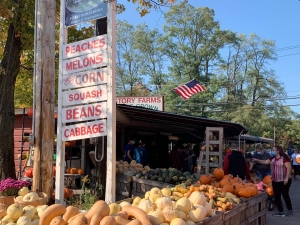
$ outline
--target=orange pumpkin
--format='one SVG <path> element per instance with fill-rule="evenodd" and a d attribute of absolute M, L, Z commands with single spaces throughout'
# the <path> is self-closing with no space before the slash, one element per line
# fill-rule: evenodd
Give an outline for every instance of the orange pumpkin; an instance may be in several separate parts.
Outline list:
<path fill-rule="evenodd" d="M 222 168 L 215 168 L 213 172 L 213 174 L 216 179 L 222 179 L 224 176 L 224 172 Z"/>
<path fill-rule="evenodd" d="M 29 109 L 28 107 L 27 114 L 30 118 L 31 117 L 33 116 L 33 108 L 31 106 Z"/>
<path fill-rule="evenodd" d="M 219 182 L 215 180 L 213 181 L 212 181 L 211 185 L 217 188 L 220 188 L 221 187 L 220 182 Z"/>
<path fill-rule="evenodd" d="M 231 184 L 227 184 L 222 188 L 226 190 L 226 192 L 234 193 L 234 189 L 232 185 Z"/>
<path fill-rule="evenodd" d="M 67 174 L 70 174 L 71 172 L 71 168 L 67 168 L 66 171 Z"/>
<path fill-rule="evenodd" d="M 230 183 L 231 179 L 222 179 L 220 182 L 221 187 L 224 187 L 225 185 Z"/>
<path fill-rule="evenodd" d="M 269 196 L 274 196 L 274 194 L 272 186 L 267 186 L 266 188 L 266 192 L 267 192 Z"/>
<path fill-rule="evenodd" d="M 201 175 L 200 180 L 201 184 L 210 184 L 212 180 L 210 176 L 208 175 L 209 176 L 205 175 Z"/>
<path fill-rule="evenodd" d="M 231 174 L 226 174 L 228 175 L 224 175 L 223 179 L 232 179 L 233 177 L 233 175 Z"/>
<path fill-rule="evenodd" d="M 78 169 L 78 174 L 83 175 L 84 175 L 84 169 Z"/>
<path fill-rule="evenodd" d="M 73 195 L 73 191 L 71 189 L 65 188 L 64 189 L 64 198 L 67 199 L 71 198 Z"/>
<path fill-rule="evenodd" d="M 226 148 L 225 149 L 225 153 L 230 153 L 231 151 L 232 150 L 228 147 Z"/>
<path fill-rule="evenodd" d="M 251 193 L 251 197 L 258 195 L 257 194 L 257 189 L 253 187 L 247 187 L 247 188 L 250 192 Z"/>
<path fill-rule="evenodd" d="M 26 169 L 25 173 L 26 177 L 33 178 L 33 168 L 30 167 Z"/>
<path fill-rule="evenodd" d="M 251 197 L 251 193 L 250 190 L 249 190 L 246 188 L 241 188 L 238 193 L 239 198 L 240 197 L 249 198 Z"/>
<path fill-rule="evenodd" d="M 70 171 L 71 174 L 78 174 L 78 172 L 77 168 L 71 168 Z"/>
<path fill-rule="evenodd" d="M 300 157 L 297 157 L 296 160 L 297 163 L 300 163 Z"/>
<path fill-rule="evenodd" d="M 271 175 L 268 175 L 264 177 L 262 181 L 263 183 L 267 185 L 271 185 L 272 183 Z"/>

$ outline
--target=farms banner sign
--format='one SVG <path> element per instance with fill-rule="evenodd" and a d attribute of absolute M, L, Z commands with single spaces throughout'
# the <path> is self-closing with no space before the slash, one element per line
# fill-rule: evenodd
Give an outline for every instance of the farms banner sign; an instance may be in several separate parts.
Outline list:
<path fill-rule="evenodd" d="M 107 13 L 107 3 L 104 2 L 104 0 L 66 0 L 65 17 L 65 26 L 72 26 L 77 24 L 86 22 L 106 17 Z"/>

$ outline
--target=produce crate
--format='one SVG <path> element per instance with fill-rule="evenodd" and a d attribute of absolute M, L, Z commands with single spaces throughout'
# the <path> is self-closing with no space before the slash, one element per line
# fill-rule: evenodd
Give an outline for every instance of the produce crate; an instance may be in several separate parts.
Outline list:
<path fill-rule="evenodd" d="M 267 204 L 267 200 L 268 196 L 266 192 L 263 192 L 253 197 L 246 200 L 247 208 L 243 211 L 241 212 L 242 218 L 241 222 L 240 220 L 240 225 L 265 225 L 266 223 Z"/>
<path fill-rule="evenodd" d="M 223 221 L 222 222 L 223 216 L 223 212 L 217 211 L 216 210 L 216 215 L 211 217 L 209 217 L 198 223 L 195 225 L 221 225 Z"/>
<path fill-rule="evenodd" d="M 130 198 L 132 194 L 132 176 L 118 175 L 116 175 L 116 201 L 122 200 L 125 199 Z"/>
<path fill-rule="evenodd" d="M 145 179 L 138 178 L 134 176 L 132 178 L 133 182 L 132 189 L 132 195 L 136 196 L 140 196 L 149 191 L 153 188 L 156 187 L 161 189 L 167 187 L 173 187 L 173 185 L 171 184 L 161 182 Z"/>
<path fill-rule="evenodd" d="M 223 225 L 241 225 L 241 221 L 245 221 L 245 215 L 244 210 L 248 209 L 247 208 L 247 203 L 242 203 L 236 206 L 231 210 L 227 211 L 223 213 Z"/>

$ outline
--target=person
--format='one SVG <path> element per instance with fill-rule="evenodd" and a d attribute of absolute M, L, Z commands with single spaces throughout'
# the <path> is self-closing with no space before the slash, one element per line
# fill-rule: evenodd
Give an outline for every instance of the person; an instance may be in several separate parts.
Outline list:
<path fill-rule="evenodd" d="M 271 175 L 271 169 L 270 165 L 257 163 L 253 164 L 254 163 L 250 162 L 250 171 L 253 167 L 255 171 L 257 176 L 261 179 L 259 180 L 263 180 L 264 177 L 268 175 Z M 271 156 L 269 153 L 265 152 L 262 145 L 261 144 L 257 144 L 255 148 L 256 150 L 256 151 L 252 157 L 253 158 L 261 160 L 266 160 L 271 158 Z"/>
<path fill-rule="evenodd" d="M 147 149 L 149 156 L 149 163 L 148 161 L 150 168 L 158 168 L 159 163 L 160 159 L 159 161 L 159 155 L 158 146 L 157 148 L 156 143 L 154 139 L 147 148 Z"/>
<path fill-rule="evenodd" d="M 183 171 L 182 158 L 181 149 L 184 147 L 181 145 L 177 145 L 177 143 L 171 151 L 170 154 L 170 164 L 171 168 L 176 168 L 176 169 L 181 171 L 182 169 Z"/>
<path fill-rule="evenodd" d="M 300 156 L 299 151 L 298 149 L 294 149 L 294 153 L 291 156 L 292 161 L 292 165 L 294 172 L 294 180 L 296 180 L 296 176 L 299 175 L 300 175 L 300 165 L 297 161 L 297 157 L 298 159 Z"/>
<path fill-rule="evenodd" d="M 191 174 L 192 168 L 192 160 L 194 156 L 194 152 L 193 154 L 191 151 L 192 148 L 190 144 L 187 144 L 184 149 L 183 156 L 183 172 L 190 172 Z"/>
<path fill-rule="evenodd" d="M 133 155 L 132 157 L 133 151 L 133 147 L 135 143 L 135 138 L 131 137 L 128 140 L 128 142 L 125 147 L 125 151 L 124 160 L 128 162 L 129 164 L 133 159 Z"/>
<path fill-rule="evenodd" d="M 256 177 L 254 180 L 254 181 L 255 186 L 256 184 L 257 190 L 263 191 L 261 190 L 266 190 L 264 189 L 268 186 L 267 185 L 263 183 L 259 177 Z"/>
<path fill-rule="evenodd" d="M 197 168 L 197 159 L 199 158 L 200 152 L 200 146 L 199 144 L 195 144 L 193 147 L 193 150 L 194 156 L 192 160 L 193 162 L 193 170 L 194 172 Z"/>
<path fill-rule="evenodd" d="M 136 163 L 139 163 L 143 165 L 144 166 L 146 166 L 148 161 L 148 153 L 142 140 L 140 140 L 138 145 L 135 149 L 134 147 L 133 156 L 134 160 L 135 158 Z"/>
<path fill-rule="evenodd" d="M 229 155 L 224 158 L 224 163 L 223 167 L 224 173 L 225 175 L 230 174 L 231 174 L 235 177 L 239 177 L 243 180 L 245 179 L 250 180 L 250 173 L 247 161 L 246 160 L 242 153 L 238 150 L 238 147 L 236 143 L 232 143 L 230 146 L 231 150 L 231 154 L 227 154 Z"/>
<path fill-rule="evenodd" d="M 291 176 L 291 162 L 289 156 L 285 153 L 283 148 L 280 146 L 274 146 L 274 150 L 276 153 L 275 157 L 271 157 L 270 159 L 265 160 L 261 160 L 253 158 L 253 162 L 263 164 L 271 165 L 272 186 L 273 188 L 275 199 L 275 203 L 279 212 L 273 214 L 273 216 L 280 216 L 278 217 L 287 216 L 292 216 L 293 211 L 292 210 L 292 205 L 291 200 L 289 194 L 289 189 L 291 185 L 292 181 Z M 282 202 L 281 198 L 281 194 L 285 202 L 288 211 L 284 215 Z"/>

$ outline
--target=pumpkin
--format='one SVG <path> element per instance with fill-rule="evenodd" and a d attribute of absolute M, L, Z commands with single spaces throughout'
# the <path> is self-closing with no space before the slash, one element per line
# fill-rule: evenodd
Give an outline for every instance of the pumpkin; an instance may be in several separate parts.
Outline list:
<path fill-rule="evenodd" d="M 187 216 L 186 218 L 186 213 L 182 211 L 178 210 L 178 218 L 180 218 L 184 220 L 186 220 Z"/>
<path fill-rule="evenodd" d="M 201 206 L 205 205 L 206 199 L 206 198 L 202 193 L 198 192 L 193 192 L 189 198 L 190 202 L 195 205 L 196 204 L 203 205 Z"/>
<path fill-rule="evenodd" d="M 26 216 L 27 217 L 31 219 L 29 220 L 33 220 L 35 215 L 37 212 L 37 211 L 36 207 L 31 205 L 28 205 L 23 208 L 23 212 L 22 216 Z"/>
<path fill-rule="evenodd" d="M 168 188 L 163 188 L 161 191 L 164 196 L 171 196 L 171 194 L 172 194 L 170 189 Z"/>
<path fill-rule="evenodd" d="M 23 201 L 26 202 L 32 202 L 40 199 L 37 193 L 35 192 L 31 192 L 27 193 L 24 197 L 23 195 Z"/>
<path fill-rule="evenodd" d="M 28 192 L 29 194 L 29 190 L 28 187 L 23 187 L 18 191 L 18 195 L 21 196 L 25 196 Z"/>
<path fill-rule="evenodd" d="M 68 174 L 72 173 L 70 172 L 71 170 L 71 168 L 67 168 L 66 171 L 67 175 Z"/>
<path fill-rule="evenodd" d="M 208 175 L 209 176 L 203 175 L 201 175 L 200 180 L 201 184 L 210 184 L 212 180 L 210 176 Z"/>
<path fill-rule="evenodd" d="M 159 225 L 165 221 L 165 220 L 161 211 L 159 210 L 155 210 L 157 211 L 151 211 L 148 213 L 148 217 L 152 225 Z"/>
<path fill-rule="evenodd" d="M 138 208 L 142 209 L 144 212 L 148 214 L 150 211 L 154 210 L 154 207 L 151 201 L 149 200 L 143 200 L 145 201 L 140 201 L 139 205 L 138 203 Z"/>
<path fill-rule="evenodd" d="M 300 163 L 300 157 L 296 157 L 296 162 L 299 163 Z"/>
<path fill-rule="evenodd" d="M 152 188 L 150 191 L 149 199 L 153 202 L 155 202 L 157 198 L 158 198 L 162 197 L 162 193 L 160 189 L 155 187 L 156 188 Z"/>
<path fill-rule="evenodd" d="M 238 196 L 241 197 L 247 198 L 251 197 L 251 192 L 246 188 L 241 188 L 238 193 Z"/>
<path fill-rule="evenodd" d="M 16 224 L 22 224 L 27 225 L 31 224 L 31 219 L 25 216 L 20 216 L 22 217 L 19 217 Z"/>
<path fill-rule="evenodd" d="M 70 169 L 70 173 L 73 174 L 78 174 L 78 172 L 77 168 L 74 168 L 74 167 Z"/>
<path fill-rule="evenodd" d="M 84 169 L 78 169 L 78 174 L 83 175 L 84 175 Z"/>
<path fill-rule="evenodd" d="M 7 216 L 11 218 L 14 222 L 17 221 L 18 218 L 21 217 L 22 213 L 23 215 L 23 210 L 22 206 L 17 203 L 13 204 L 11 204 L 7 209 Z"/>
<path fill-rule="evenodd" d="M 112 214 L 116 214 L 122 210 L 122 208 L 119 204 L 115 203 L 111 203 L 110 205 L 109 203 L 110 212 L 110 216 Z"/>
<path fill-rule="evenodd" d="M 267 185 L 271 185 L 272 184 L 272 180 L 271 175 L 267 175 L 263 178 L 262 182 Z"/>
<path fill-rule="evenodd" d="M 26 177 L 31 178 L 33 178 L 33 168 L 30 167 L 26 169 L 25 173 Z"/>
<path fill-rule="evenodd" d="M 53 176 L 56 176 L 56 166 L 53 166 L 52 170 L 53 174 Z"/>
<path fill-rule="evenodd" d="M 186 225 L 185 221 L 183 219 L 179 218 L 176 218 L 172 220 L 170 224 L 171 225 Z"/>
<path fill-rule="evenodd" d="M 178 210 L 174 209 L 171 208 L 173 207 L 167 207 L 163 209 L 162 213 L 164 217 L 167 222 L 171 222 L 173 219 L 178 218 Z"/>
<path fill-rule="evenodd" d="M 266 187 L 266 192 L 267 192 L 269 196 L 274 196 L 273 187 L 269 185 L 269 186 Z"/>
<path fill-rule="evenodd" d="M 191 208 L 191 204 L 192 205 L 190 201 L 187 197 L 183 197 L 179 199 L 176 203 L 176 209 L 180 210 L 178 211 L 183 211 L 184 213 L 188 213 Z"/>
<path fill-rule="evenodd" d="M 234 189 L 232 185 L 231 184 L 227 184 L 222 188 L 226 190 L 226 192 L 234 193 Z"/>
<path fill-rule="evenodd" d="M 27 109 L 27 115 L 30 117 L 34 116 L 33 115 L 33 107 L 31 107 Z"/>
<path fill-rule="evenodd" d="M 224 170 L 221 168 L 215 168 L 213 172 L 214 177 L 217 179 L 222 179 L 224 176 Z"/>
<path fill-rule="evenodd" d="M 257 189 L 253 187 L 247 187 L 247 188 L 250 192 L 251 193 L 251 197 L 258 195 L 257 194 Z"/>
<path fill-rule="evenodd" d="M 220 182 L 220 186 L 223 187 L 228 184 L 230 184 L 231 180 L 232 179 L 222 179 Z"/>
<path fill-rule="evenodd" d="M 73 191 L 71 189 L 65 188 L 64 189 L 64 199 L 68 199 L 72 197 L 73 195 Z"/>
<path fill-rule="evenodd" d="M 202 205 L 198 207 L 194 210 L 190 210 L 189 215 L 189 219 L 194 222 L 197 223 L 201 221 L 206 217 L 207 213 L 205 207 L 203 207 Z"/>

